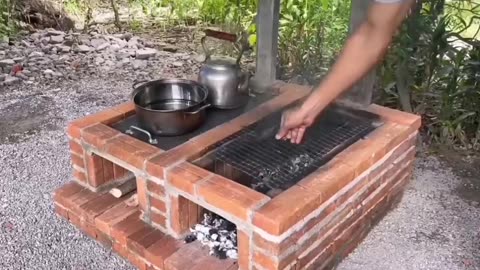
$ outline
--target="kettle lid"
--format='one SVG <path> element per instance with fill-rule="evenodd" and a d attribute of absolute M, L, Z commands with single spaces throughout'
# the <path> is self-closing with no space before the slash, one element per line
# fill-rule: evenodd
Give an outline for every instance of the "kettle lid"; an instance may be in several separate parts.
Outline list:
<path fill-rule="evenodd" d="M 217 69 L 232 68 L 237 68 L 237 66 L 238 66 L 234 58 L 222 56 L 219 56 L 215 57 L 210 58 L 212 59 L 207 60 L 207 63 L 206 64 L 210 67 Z"/>

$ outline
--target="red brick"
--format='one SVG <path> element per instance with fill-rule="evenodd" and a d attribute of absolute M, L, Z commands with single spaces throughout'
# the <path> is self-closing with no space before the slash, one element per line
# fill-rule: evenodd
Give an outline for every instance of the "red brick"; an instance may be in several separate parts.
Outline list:
<path fill-rule="evenodd" d="M 84 189 L 77 193 L 76 193 L 65 200 L 65 207 L 75 214 L 77 216 L 82 217 L 83 211 L 81 210 L 81 206 L 86 203 L 99 197 L 101 195 L 86 189 Z"/>
<path fill-rule="evenodd" d="M 200 220 L 204 218 L 202 217 L 201 216 L 202 208 L 198 205 L 196 203 L 190 202 L 188 205 L 188 209 L 189 215 L 188 213 L 189 218 L 189 222 L 188 223 L 190 228 L 196 224 L 199 223 Z"/>
<path fill-rule="evenodd" d="M 114 179 L 119 179 L 127 174 L 128 171 L 122 167 L 116 164 L 113 164 Z"/>
<path fill-rule="evenodd" d="M 253 211 L 258 206 L 269 200 L 270 198 L 249 188 L 225 178 L 217 175 L 214 176 L 196 184 L 197 195 L 199 196 L 208 203 L 233 215 L 242 220 L 247 221 L 249 218 L 249 213 Z"/>
<path fill-rule="evenodd" d="M 169 218 L 171 228 L 177 235 L 181 235 L 186 232 L 189 228 L 189 220 L 191 219 L 189 209 L 189 205 L 193 203 L 187 199 L 181 196 L 170 196 L 170 209 L 171 207 L 170 216 L 170 220 Z"/>
<path fill-rule="evenodd" d="M 255 212 L 253 219 L 253 224 L 271 234 L 276 235 L 280 235 L 305 217 L 320 206 L 323 202 L 321 193 L 316 192 L 312 192 L 300 186 L 294 186 L 274 198 Z"/>
<path fill-rule="evenodd" d="M 417 130 L 421 127 L 421 117 L 410 113 L 402 112 L 402 111 L 380 106 L 376 104 L 371 104 L 367 110 L 374 113 L 379 114 L 383 119 L 397 123 L 403 125 L 410 126 L 412 129 Z"/>
<path fill-rule="evenodd" d="M 127 248 L 131 251 L 143 257 L 145 256 L 145 250 L 165 236 L 164 234 L 157 230 L 149 226 L 145 226 L 140 230 L 127 237 Z"/>
<path fill-rule="evenodd" d="M 221 260 L 216 258 L 212 256 L 204 256 L 193 266 L 188 270 L 203 270 L 210 269 L 227 270 L 231 267 L 235 265 L 235 261 L 231 259 L 227 259 Z"/>
<path fill-rule="evenodd" d="M 127 102 L 126 102 L 113 107 L 111 108 L 114 110 L 122 114 L 124 119 L 130 116 L 135 114 L 135 106 L 133 102 L 131 101 Z"/>
<path fill-rule="evenodd" d="M 143 178 L 139 177 L 136 178 L 137 192 L 139 206 L 142 211 L 147 211 L 149 205 L 148 202 L 148 198 L 147 194 L 146 185 L 147 180 Z"/>
<path fill-rule="evenodd" d="M 199 242 L 194 242 L 187 245 L 184 245 L 164 261 L 164 269 L 167 270 L 190 269 L 196 265 L 202 258 L 204 256 L 209 256 L 207 250 L 203 250 Z"/>
<path fill-rule="evenodd" d="M 212 175 L 212 173 L 194 165 L 186 162 L 179 164 L 169 170 L 167 174 L 166 179 L 171 185 L 180 190 L 190 194 L 194 196 L 194 187 L 196 183 Z"/>
<path fill-rule="evenodd" d="M 95 218 L 109 209 L 125 200 L 125 198 L 118 199 L 114 197 L 111 194 L 107 193 L 102 195 L 82 205 L 79 209 L 83 210 L 85 219 L 90 223 L 94 224 Z"/>
<path fill-rule="evenodd" d="M 68 210 L 62 206 L 56 203 L 54 203 L 54 208 L 56 213 L 60 216 L 68 220 Z"/>
<path fill-rule="evenodd" d="M 110 161 L 106 159 L 103 159 L 103 178 L 105 183 L 110 182 L 114 180 L 114 174 L 113 163 Z"/>
<path fill-rule="evenodd" d="M 355 170 L 355 176 L 360 175 L 367 170 L 377 161 L 383 156 L 381 153 L 385 154 L 385 148 L 373 140 L 360 140 L 355 143 L 336 156 L 334 159 L 339 160 L 343 163 L 349 166 Z"/>
<path fill-rule="evenodd" d="M 76 139 L 80 139 L 81 135 L 81 129 L 85 128 L 94 124 L 100 123 L 109 125 L 123 119 L 123 115 L 116 111 L 108 109 L 94 114 L 88 115 L 73 121 L 68 125 L 67 129 L 67 133 L 72 137 Z"/>
<path fill-rule="evenodd" d="M 71 153 L 71 159 L 72 165 L 76 166 L 82 169 L 85 169 L 85 165 L 84 163 L 83 156 L 80 156 L 74 153 Z"/>
<path fill-rule="evenodd" d="M 234 264 L 229 268 L 226 270 L 240 270 L 238 269 L 243 270 L 241 269 L 240 269 L 238 264 Z"/>
<path fill-rule="evenodd" d="M 91 224 L 88 222 L 84 220 L 81 220 L 81 225 L 79 229 L 85 234 L 91 238 L 95 240 L 97 236 L 95 227 Z"/>
<path fill-rule="evenodd" d="M 82 141 L 90 145 L 99 150 L 102 150 L 105 145 L 107 141 L 122 133 L 101 123 L 91 126 L 85 128 L 81 130 Z"/>
<path fill-rule="evenodd" d="M 103 158 L 95 154 L 91 154 L 86 156 L 85 159 L 87 167 L 88 182 L 90 186 L 97 187 L 98 187 L 104 183 L 103 172 Z"/>
<path fill-rule="evenodd" d="M 151 220 L 154 224 L 163 227 L 161 228 L 165 228 L 166 226 L 166 220 L 165 216 L 158 213 L 152 212 L 151 211 L 150 216 Z"/>
<path fill-rule="evenodd" d="M 77 169 L 73 169 L 73 176 L 74 180 L 79 181 L 77 182 L 86 183 L 87 181 L 87 177 L 85 173 L 81 171 L 80 171 Z"/>
<path fill-rule="evenodd" d="M 163 186 L 158 184 L 157 184 L 151 180 L 147 180 L 147 190 L 151 193 L 157 196 L 158 197 L 165 197 L 165 190 Z"/>
<path fill-rule="evenodd" d="M 122 202 L 109 209 L 100 215 L 95 218 L 95 224 L 98 230 L 106 234 L 110 235 L 111 227 L 115 225 L 137 211 L 137 207 L 129 206 L 123 202 Z"/>
<path fill-rule="evenodd" d="M 97 228 L 96 231 L 96 240 L 101 243 L 104 247 L 109 248 L 111 248 L 113 244 L 113 242 L 111 238 L 107 235 L 102 232 L 100 232 Z"/>
<path fill-rule="evenodd" d="M 295 261 L 295 257 L 294 254 L 292 254 L 288 256 L 277 261 L 278 258 L 275 258 L 272 256 L 267 255 L 262 253 L 258 251 L 254 251 L 253 254 L 253 261 L 255 264 L 260 266 L 264 268 L 264 269 L 271 270 L 283 269 Z"/>
<path fill-rule="evenodd" d="M 83 156 L 84 152 L 83 147 L 78 143 L 72 140 L 69 140 L 70 151 L 73 153 L 77 154 L 81 156 Z"/>
<path fill-rule="evenodd" d="M 249 259 L 250 253 L 250 238 L 248 234 L 242 230 L 241 229 L 237 229 L 237 233 L 238 253 L 238 259 L 239 269 L 243 270 L 247 270 L 250 269 L 250 257 Z"/>
<path fill-rule="evenodd" d="M 66 207 L 67 202 L 66 202 L 70 197 L 83 190 L 83 187 L 74 182 L 69 182 L 58 188 L 56 189 L 53 196 L 54 201 L 64 207 Z"/>
<path fill-rule="evenodd" d="M 299 182 L 298 185 L 308 190 L 313 191 L 316 193 L 320 192 L 322 195 L 322 200 L 325 201 L 332 197 L 335 194 L 353 180 L 357 176 L 355 168 L 342 162 L 340 159 L 333 159 L 323 166 Z"/>
<path fill-rule="evenodd" d="M 164 269 L 164 261 L 174 253 L 182 246 L 182 242 L 175 239 L 169 236 L 165 236 L 158 241 L 147 248 L 145 252 L 145 258 L 151 263 L 155 266 L 161 269 Z"/>
<path fill-rule="evenodd" d="M 154 146 L 148 144 L 127 135 L 122 134 L 115 137 L 110 140 L 105 144 L 104 149 L 105 152 L 131 165 L 140 170 L 143 170 L 145 161 L 151 157 L 162 151 Z"/>
<path fill-rule="evenodd" d="M 335 269 L 326 267 L 328 265 L 333 261 L 335 261 L 334 247 L 333 243 L 330 245 L 314 258 L 312 259 L 313 260 L 306 263 L 311 263 L 304 269 L 313 270 L 318 270 L 323 269 L 321 270 L 331 269 Z M 308 259 L 302 258 L 298 258 L 302 261 Z M 299 265 L 297 265 L 297 269 L 301 269 Z"/>
<path fill-rule="evenodd" d="M 187 141 L 187 142 L 168 151 L 164 152 L 152 157 L 146 162 L 146 166 L 145 168 L 148 174 L 157 178 L 164 179 L 166 178 L 166 171 L 171 167 L 176 164 L 186 160 L 190 157 L 195 154 L 195 149 L 192 144 Z"/>
<path fill-rule="evenodd" d="M 122 245 L 126 245 L 126 240 L 128 236 L 140 230 L 145 224 L 139 217 L 140 213 L 141 212 L 137 211 L 132 214 L 123 220 L 116 224 L 111 228 L 111 234 L 112 238 L 113 238 Z"/>
<path fill-rule="evenodd" d="M 153 197 L 150 197 L 150 203 L 151 207 L 153 207 L 163 213 L 167 212 L 166 211 L 166 206 L 164 201 L 162 200 L 157 199 Z"/>
<path fill-rule="evenodd" d="M 147 270 L 147 266 L 144 259 L 139 255 L 132 252 L 129 252 L 128 255 L 128 260 L 139 270 Z"/>
<path fill-rule="evenodd" d="M 129 253 L 125 245 L 123 245 L 117 242 L 113 241 L 113 250 L 119 254 L 123 258 L 128 260 L 128 255 Z"/>

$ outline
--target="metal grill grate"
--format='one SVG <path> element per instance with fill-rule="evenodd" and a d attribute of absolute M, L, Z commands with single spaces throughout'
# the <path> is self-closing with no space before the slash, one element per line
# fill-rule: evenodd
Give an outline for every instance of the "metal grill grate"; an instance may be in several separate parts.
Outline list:
<path fill-rule="evenodd" d="M 255 124 L 221 142 L 214 154 L 215 167 L 228 167 L 239 172 L 250 179 L 248 185 L 258 191 L 265 193 L 271 189 L 282 190 L 287 189 L 327 162 L 337 154 L 376 128 L 372 120 L 336 112 L 327 112 L 315 125 L 308 129 L 303 144 L 296 145 L 283 141 L 279 141 L 274 138 L 275 129 L 267 138 L 257 139 Z M 280 121 L 280 114 L 276 114 L 261 122 L 274 121 L 277 126 Z"/>

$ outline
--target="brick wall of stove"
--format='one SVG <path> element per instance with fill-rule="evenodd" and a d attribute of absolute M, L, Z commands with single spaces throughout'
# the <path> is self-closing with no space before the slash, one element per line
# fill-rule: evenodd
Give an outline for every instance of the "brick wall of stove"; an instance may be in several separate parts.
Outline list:
<path fill-rule="evenodd" d="M 285 233 L 274 242 L 269 240 L 276 238 L 260 230 L 253 230 L 250 234 L 245 236 L 249 238 L 252 265 L 248 267 L 264 269 L 330 269 L 353 250 L 367 234 L 375 223 L 382 218 L 387 211 L 398 202 L 404 188 L 411 178 L 414 164 L 415 152 L 415 146 L 417 135 L 416 131 L 388 153 L 367 171 L 352 181 L 327 201 L 312 215 L 299 225 Z"/>
<path fill-rule="evenodd" d="M 111 130 L 106 126 L 126 118 L 134 113 L 134 106 L 130 103 L 124 103 L 109 109 L 72 121 L 68 126 L 67 131 L 71 158 L 73 179 L 79 184 L 93 191 L 101 191 L 108 187 L 114 181 L 118 179 L 123 179 L 129 174 L 129 170 L 95 153 L 97 146 L 105 142 L 106 138 L 116 135 L 113 129 Z"/>

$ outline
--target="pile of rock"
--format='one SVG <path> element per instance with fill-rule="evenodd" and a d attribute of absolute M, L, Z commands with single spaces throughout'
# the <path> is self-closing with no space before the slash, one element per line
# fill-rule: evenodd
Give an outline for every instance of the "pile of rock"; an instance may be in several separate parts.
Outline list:
<path fill-rule="evenodd" d="M 191 234 L 185 238 L 185 242 L 189 243 L 198 240 L 202 245 L 210 247 L 210 255 L 214 256 L 220 259 L 224 259 L 229 258 L 234 259 L 238 259 L 236 226 L 234 224 L 219 216 L 211 213 L 205 213 L 204 218 L 200 224 L 196 224 L 191 230 Z"/>
<path fill-rule="evenodd" d="M 175 51 L 170 45 L 163 48 L 156 49 L 154 44 L 128 33 L 107 35 L 94 32 L 87 34 L 75 33 L 71 32 L 67 33 L 55 30 L 39 30 L 11 44 L 0 44 L 0 85 L 7 85 L 22 82 L 30 84 L 35 83 L 39 78 L 46 79 L 76 79 L 83 75 L 94 75 L 100 73 L 110 73 L 122 71 L 134 72 L 154 66 L 165 56 L 171 56 Z M 189 55 L 180 56 L 176 54 L 178 61 L 170 61 L 170 67 L 183 67 L 185 60 L 190 59 Z"/>

